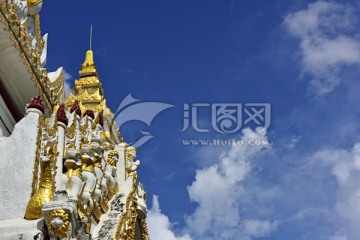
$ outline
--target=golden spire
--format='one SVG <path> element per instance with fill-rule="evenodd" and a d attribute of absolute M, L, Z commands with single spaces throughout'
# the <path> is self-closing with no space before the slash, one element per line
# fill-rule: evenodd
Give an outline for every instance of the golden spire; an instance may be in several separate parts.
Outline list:
<path fill-rule="evenodd" d="M 110 109 L 107 107 L 103 89 L 95 66 L 94 59 L 94 55 L 91 49 L 86 52 L 86 53 L 84 62 L 80 71 L 79 70 L 80 78 L 77 80 L 75 80 L 75 85 L 73 89 L 74 93 L 70 93 L 69 97 L 65 101 L 66 109 L 70 110 L 77 100 L 82 113 L 85 113 L 89 110 L 93 111 L 95 114 L 102 112 L 102 119 L 106 118 L 108 122 L 111 121 L 111 126 L 107 126 L 101 136 L 103 138 L 112 139 L 116 142 L 120 141 L 121 137 L 119 129 L 114 121 L 113 123 L 114 116 Z M 117 129 L 118 135 L 112 134 L 110 129 Z M 97 115 L 97 122 L 101 118 Z M 113 125 L 116 128 L 112 128 Z"/>
<path fill-rule="evenodd" d="M 98 75 L 94 61 L 94 55 L 92 50 L 88 50 L 86 53 L 84 62 L 80 71 L 79 72 L 80 76 L 79 80 L 75 80 L 74 94 L 70 94 L 69 98 L 65 101 L 67 108 L 70 108 L 77 99 L 80 103 L 82 112 L 85 112 L 87 110 L 100 111 L 104 110 L 107 112 L 106 102 L 103 91 L 102 85 L 99 79 Z"/>
<path fill-rule="evenodd" d="M 97 74 L 96 67 L 95 67 L 93 54 L 92 47 L 92 36 L 93 28 L 91 23 L 90 30 L 90 48 L 86 53 L 85 60 L 83 64 L 82 65 L 82 70 L 79 71 L 80 77 L 95 75 L 97 76 Z"/>
<path fill-rule="evenodd" d="M 97 73 L 95 65 L 93 56 L 93 52 L 92 50 L 88 50 L 86 53 L 86 55 L 84 63 L 82 65 L 82 69 L 79 71 L 80 77 L 93 76 L 98 76 Z"/>

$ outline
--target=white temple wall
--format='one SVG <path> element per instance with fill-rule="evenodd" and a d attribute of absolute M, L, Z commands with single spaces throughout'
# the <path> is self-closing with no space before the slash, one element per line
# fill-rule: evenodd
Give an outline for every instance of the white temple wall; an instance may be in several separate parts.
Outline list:
<path fill-rule="evenodd" d="M 11 136 L 1 140 L 0 143 L 0 184 L 0 220 L 7 219 L 23 218 L 27 204 L 31 196 L 33 175 L 34 165 L 34 161 L 36 157 L 36 152 L 38 129 L 38 122 L 40 111 L 31 108 L 28 113 L 15 127 Z"/>

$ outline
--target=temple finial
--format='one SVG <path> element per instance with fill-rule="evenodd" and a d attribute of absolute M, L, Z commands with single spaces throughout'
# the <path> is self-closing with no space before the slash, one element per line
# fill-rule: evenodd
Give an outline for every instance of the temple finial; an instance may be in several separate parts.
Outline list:
<path fill-rule="evenodd" d="M 92 37 L 93 27 L 91 23 L 90 30 L 90 48 L 88 49 L 92 50 Z"/>
<path fill-rule="evenodd" d="M 93 52 L 92 50 L 88 50 L 86 53 L 85 58 L 85 60 L 83 64 L 82 65 L 82 69 L 78 72 L 80 73 L 80 77 L 93 76 L 97 76 L 97 73 L 94 61 Z"/>

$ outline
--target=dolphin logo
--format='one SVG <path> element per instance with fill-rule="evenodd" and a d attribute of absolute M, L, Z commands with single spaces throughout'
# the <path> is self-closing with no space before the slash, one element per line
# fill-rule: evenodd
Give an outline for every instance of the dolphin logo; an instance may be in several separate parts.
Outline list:
<path fill-rule="evenodd" d="M 139 121 L 144 123 L 150 127 L 151 124 L 157 115 L 163 111 L 174 106 L 170 104 L 158 102 L 143 102 L 138 99 L 134 98 L 131 94 L 128 94 L 122 101 L 117 109 L 114 119 L 120 127 L 127 122 L 134 121 Z M 130 144 L 136 148 L 141 146 L 154 137 L 150 132 L 140 131 L 142 135 L 140 139 L 133 143 Z"/>

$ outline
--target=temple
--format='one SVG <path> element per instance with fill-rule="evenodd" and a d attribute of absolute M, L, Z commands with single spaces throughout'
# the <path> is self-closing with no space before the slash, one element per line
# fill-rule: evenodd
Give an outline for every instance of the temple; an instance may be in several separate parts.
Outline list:
<path fill-rule="evenodd" d="M 136 160 L 137 150 L 124 141 L 111 111 L 107 106 L 103 88 L 96 68 L 92 50 L 87 51 L 72 93 L 65 99 L 63 71 L 61 67 L 50 73 L 46 68 L 47 48 L 47 34 L 41 35 L 39 14 L 43 5 L 43 0 L 0 0 L 0 179 L 0 239 L 100 239 L 145 240 L 149 239 L 146 221 L 147 210 L 146 193 L 142 184 L 138 182 L 137 171 L 140 161 Z"/>

